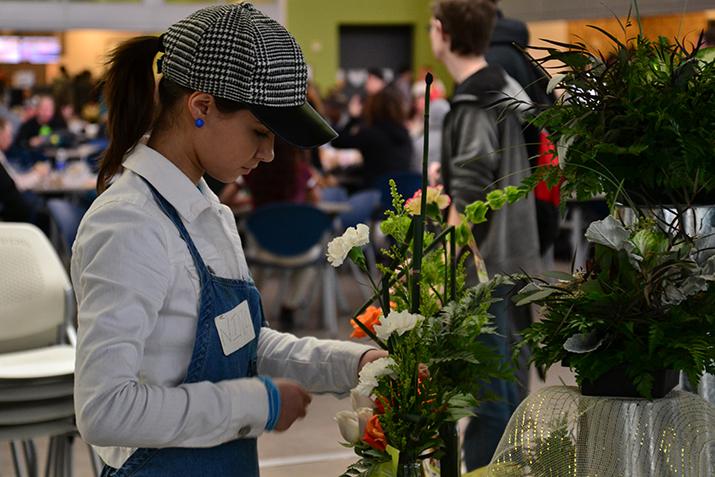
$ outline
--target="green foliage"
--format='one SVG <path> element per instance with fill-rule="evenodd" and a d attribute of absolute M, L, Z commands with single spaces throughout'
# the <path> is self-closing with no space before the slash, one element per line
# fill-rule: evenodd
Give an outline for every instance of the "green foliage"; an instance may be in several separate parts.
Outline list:
<path fill-rule="evenodd" d="M 492 325 L 492 316 L 487 312 L 494 300 L 492 296 L 493 290 L 500 285 L 510 283 L 506 277 L 497 276 L 490 282 L 466 289 L 459 301 L 450 303 L 443 309 L 440 315 L 428 319 L 424 325 L 424 330 L 428 359 L 427 363 L 432 376 L 448 389 L 453 389 L 460 393 L 479 397 L 481 391 L 478 377 L 497 377 L 501 379 L 511 379 L 510 370 L 495 352 L 478 339 L 483 334 L 493 334 L 497 331 Z"/>
<path fill-rule="evenodd" d="M 530 282 L 514 299 L 521 304 L 535 303 L 542 306 L 543 320 L 534 324 L 523 333 L 524 343 L 531 346 L 533 362 L 543 370 L 562 360 L 575 371 L 578 382 L 592 381 L 616 366 L 626 365 L 626 373 L 644 397 L 650 398 L 654 372 L 663 369 L 683 370 L 695 384 L 702 373 L 715 371 L 715 289 L 709 285 L 714 279 L 715 260 L 711 259 L 700 266 L 694 259 L 696 252 L 690 242 L 670 237 L 652 222 L 644 221 L 627 229 L 610 217 L 603 221 L 592 224 L 586 237 L 595 244 L 595 258 L 585 269 L 551 283 L 547 278 L 526 277 Z"/>
<path fill-rule="evenodd" d="M 496 377 L 506 379 L 512 378 L 508 366 L 496 351 L 480 341 L 480 335 L 495 333 L 489 313 L 494 287 L 507 283 L 507 278 L 501 277 L 475 287 L 466 287 L 465 261 L 470 257 L 466 254 L 459 260 L 450 251 L 451 240 L 461 234 L 466 243 L 471 232 L 450 227 L 445 222 L 438 204 L 446 202 L 440 191 L 428 191 L 428 202 L 422 217 L 425 221 L 422 248 L 415 249 L 415 209 L 406 204 L 391 181 L 393 208 L 386 212 L 381 228 L 391 245 L 380 252 L 385 259 L 378 267 L 382 275 L 381 290 L 369 276 L 375 290 L 375 298 L 386 311 L 388 301 L 403 319 L 408 320 L 416 297 L 412 296 L 413 282 L 419 277 L 419 316 L 413 321 L 414 327 L 382 338 L 394 364 L 390 368 L 392 372 L 378 378 L 371 395 L 379 404 L 378 418 L 389 448 L 381 452 L 360 441 L 353 447 L 361 460 L 349 468 L 344 475 L 350 477 L 380 475 L 390 465 L 389 449 L 394 448 L 404 455 L 407 462 L 429 454 L 437 459 L 445 450 L 439 431 L 442 425 L 473 414 L 478 398 L 488 398 L 480 388 L 480 384 Z M 508 189 L 490 197 L 493 203 L 505 203 L 514 198 L 514 190 Z M 420 273 L 415 273 L 413 265 L 420 254 L 422 259 Z M 362 263 L 363 257 L 349 254 L 351 260 Z"/>
<path fill-rule="evenodd" d="M 534 124 L 547 130 L 552 141 L 558 145 L 561 169 L 550 169 L 549 179 L 553 184 L 563 177 L 562 194 L 584 200 L 605 192 L 609 202 L 632 200 L 639 204 L 692 203 L 697 194 L 706 194 L 715 190 L 715 110 L 712 106 L 715 95 L 715 60 L 698 60 L 699 49 L 661 37 L 653 42 L 639 33 L 627 41 L 619 41 L 615 35 L 594 26 L 612 42 L 612 51 L 594 54 L 582 43 L 553 43 L 555 47 L 539 48 L 548 54 L 536 61 L 542 63 L 555 61 L 560 66 L 551 83 L 566 93 L 552 106 L 540 112 L 533 120 Z M 624 37 L 629 33 L 630 21 L 623 28 Z"/>

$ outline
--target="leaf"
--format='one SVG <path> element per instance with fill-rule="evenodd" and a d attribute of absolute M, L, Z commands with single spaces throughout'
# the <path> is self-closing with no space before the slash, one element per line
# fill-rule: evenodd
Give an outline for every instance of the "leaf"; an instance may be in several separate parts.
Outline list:
<path fill-rule="evenodd" d="M 570 67 L 577 70 L 582 69 L 592 63 L 592 58 L 589 53 L 576 51 L 568 51 L 564 52 L 553 49 L 550 51 L 550 55 L 553 59 L 558 60 Z"/>
<path fill-rule="evenodd" d="M 600 27 L 593 25 L 587 25 L 587 27 L 594 29 L 600 32 L 606 36 L 614 42 L 619 48 L 623 50 L 627 50 L 627 47 L 611 33 Z"/>
<path fill-rule="evenodd" d="M 557 291 L 552 288 L 546 288 L 539 291 L 529 295 L 522 298 L 516 302 L 516 306 L 523 306 L 527 304 L 534 303 L 544 299 Z"/>
<path fill-rule="evenodd" d="M 590 331 L 592 332 L 572 335 L 564 342 L 563 347 L 566 351 L 573 353 L 580 354 L 588 353 L 596 350 L 602 345 L 605 339 L 604 337 L 599 337 L 597 331 Z"/>
<path fill-rule="evenodd" d="M 512 204 L 525 197 L 528 195 L 528 191 L 525 193 L 522 189 L 515 186 L 508 186 L 504 188 L 504 192 L 506 195 L 508 204 Z"/>
<path fill-rule="evenodd" d="M 551 94 L 561 81 L 562 81 L 568 76 L 565 74 L 555 74 L 549 81 L 547 87 L 547 91 L 546 89 L 547 94 Z"/>
<path fill-rule="evenodd" d="M 475 224 L 486 222 L 486 216 L 489 210 L 488 206 L 485 202 L 481 201 L 477 201 L 465 207 L 465 214 L 468 221 Z"/>
<path fill-rule="evenodd" d="M 585 237 L 590 242 L 603 245 L 614 250 L 624 250 L 630 234 L 621 223 L 609 215 L 605 219 L 591 223 L 586 232 Z"/>
<path fill-rule="evenodd" d="M 487 194 L 486 198 L 489 205 L 492 210 L 498 210 L 502 208 L 506 204 L 507 200 L 507 196 L 503 190 L 498 189 L 492 191 Z"/>
<path fill-rule="evenodd" d="M 397 471 L 399 460 L 400 451 L 397 449 L 387 444 L 386 448 L 386 452 L 391 456 L 392 460 L 392 469 L 394 473 L 394 475 L 397 475 Z"/>
<path fill-rule="evenodd" d="M 548 271 L 541 274 L 545 277 L 555 279 L 560 281 L 569 282 L 575 278 L 570 274 L 565 272 L 557 271 Z"/>

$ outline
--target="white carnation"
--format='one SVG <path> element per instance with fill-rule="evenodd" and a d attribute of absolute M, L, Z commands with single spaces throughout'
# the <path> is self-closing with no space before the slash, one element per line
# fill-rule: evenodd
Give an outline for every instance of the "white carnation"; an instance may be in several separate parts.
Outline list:
<path fill-rule="evenodd" d="M 346 248 L 346 244 L 342 237 L 337 237 L 331 241 L 328 245 L 327 250 L 327 256 L 328 262 L 334 267 L 341 266 L 350 250 L 349 248 Z"/>
<path fill-rule="evenodd" d="M 374 329 L 377 336 L 383 340 L 388 340 L 391 335 L 395 332 L 399 335 L 402 335 L 406 332 L 414 328 L 425 318 L 418 314 L 412 314 L 406 311 L 400 312 L 391 311 L 387 317 L 381 317 L 380 322 Z"/>
<path fill-rule="evenodd" d="M 327 251 L 327 258 L 329 263 L 334 267 L 338 267 L 342 264 L 352 248 L 357 247 L 361 247 L 369 243 L 369 227 L 361 223 L 354 227 L 349 227 L 342 236 L 334 239 L 328 244 Z"/>
<path fill-rule="evenodd" d="M 389 376 L 394 377 L 395 375 L 394 371 L 390 368 L 396 364 L 392 358 L 380 358 L 364 365 L 359 374 L 359 385 L 355 388 L 357 393 L 366 396 L 370 396 L 375 387 L 378 385 L 378 379 L 384 376 Z"/>

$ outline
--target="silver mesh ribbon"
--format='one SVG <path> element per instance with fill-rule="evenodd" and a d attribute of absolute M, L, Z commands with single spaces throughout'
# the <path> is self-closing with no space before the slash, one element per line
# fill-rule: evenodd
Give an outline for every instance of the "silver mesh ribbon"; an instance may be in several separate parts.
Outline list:
<path fill-rule="evenodd" d="M 675 390 L 664 398 L 655 400 L 595 397 L 582 396 L 575 387 L 556 386 L 544 389 L 528 397 L 519 407 L 512 417 L 503 435 L 491 464 L 479 476 L 500 477 L 608 477 L 618 476 L 641 477 L 696 477 L 715 476 L 715 406 L 695 394 Z"/>

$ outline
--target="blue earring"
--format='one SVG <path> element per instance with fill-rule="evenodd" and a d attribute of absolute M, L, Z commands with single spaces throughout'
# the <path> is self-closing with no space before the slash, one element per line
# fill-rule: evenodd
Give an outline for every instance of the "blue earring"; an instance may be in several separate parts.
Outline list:
<path fill-rule="evenodd" d="M 204 126 L 205 122 L 202 118 L 199 118 L 195 119 L 195 126 L 198 128 L 200 128 Z"/>

